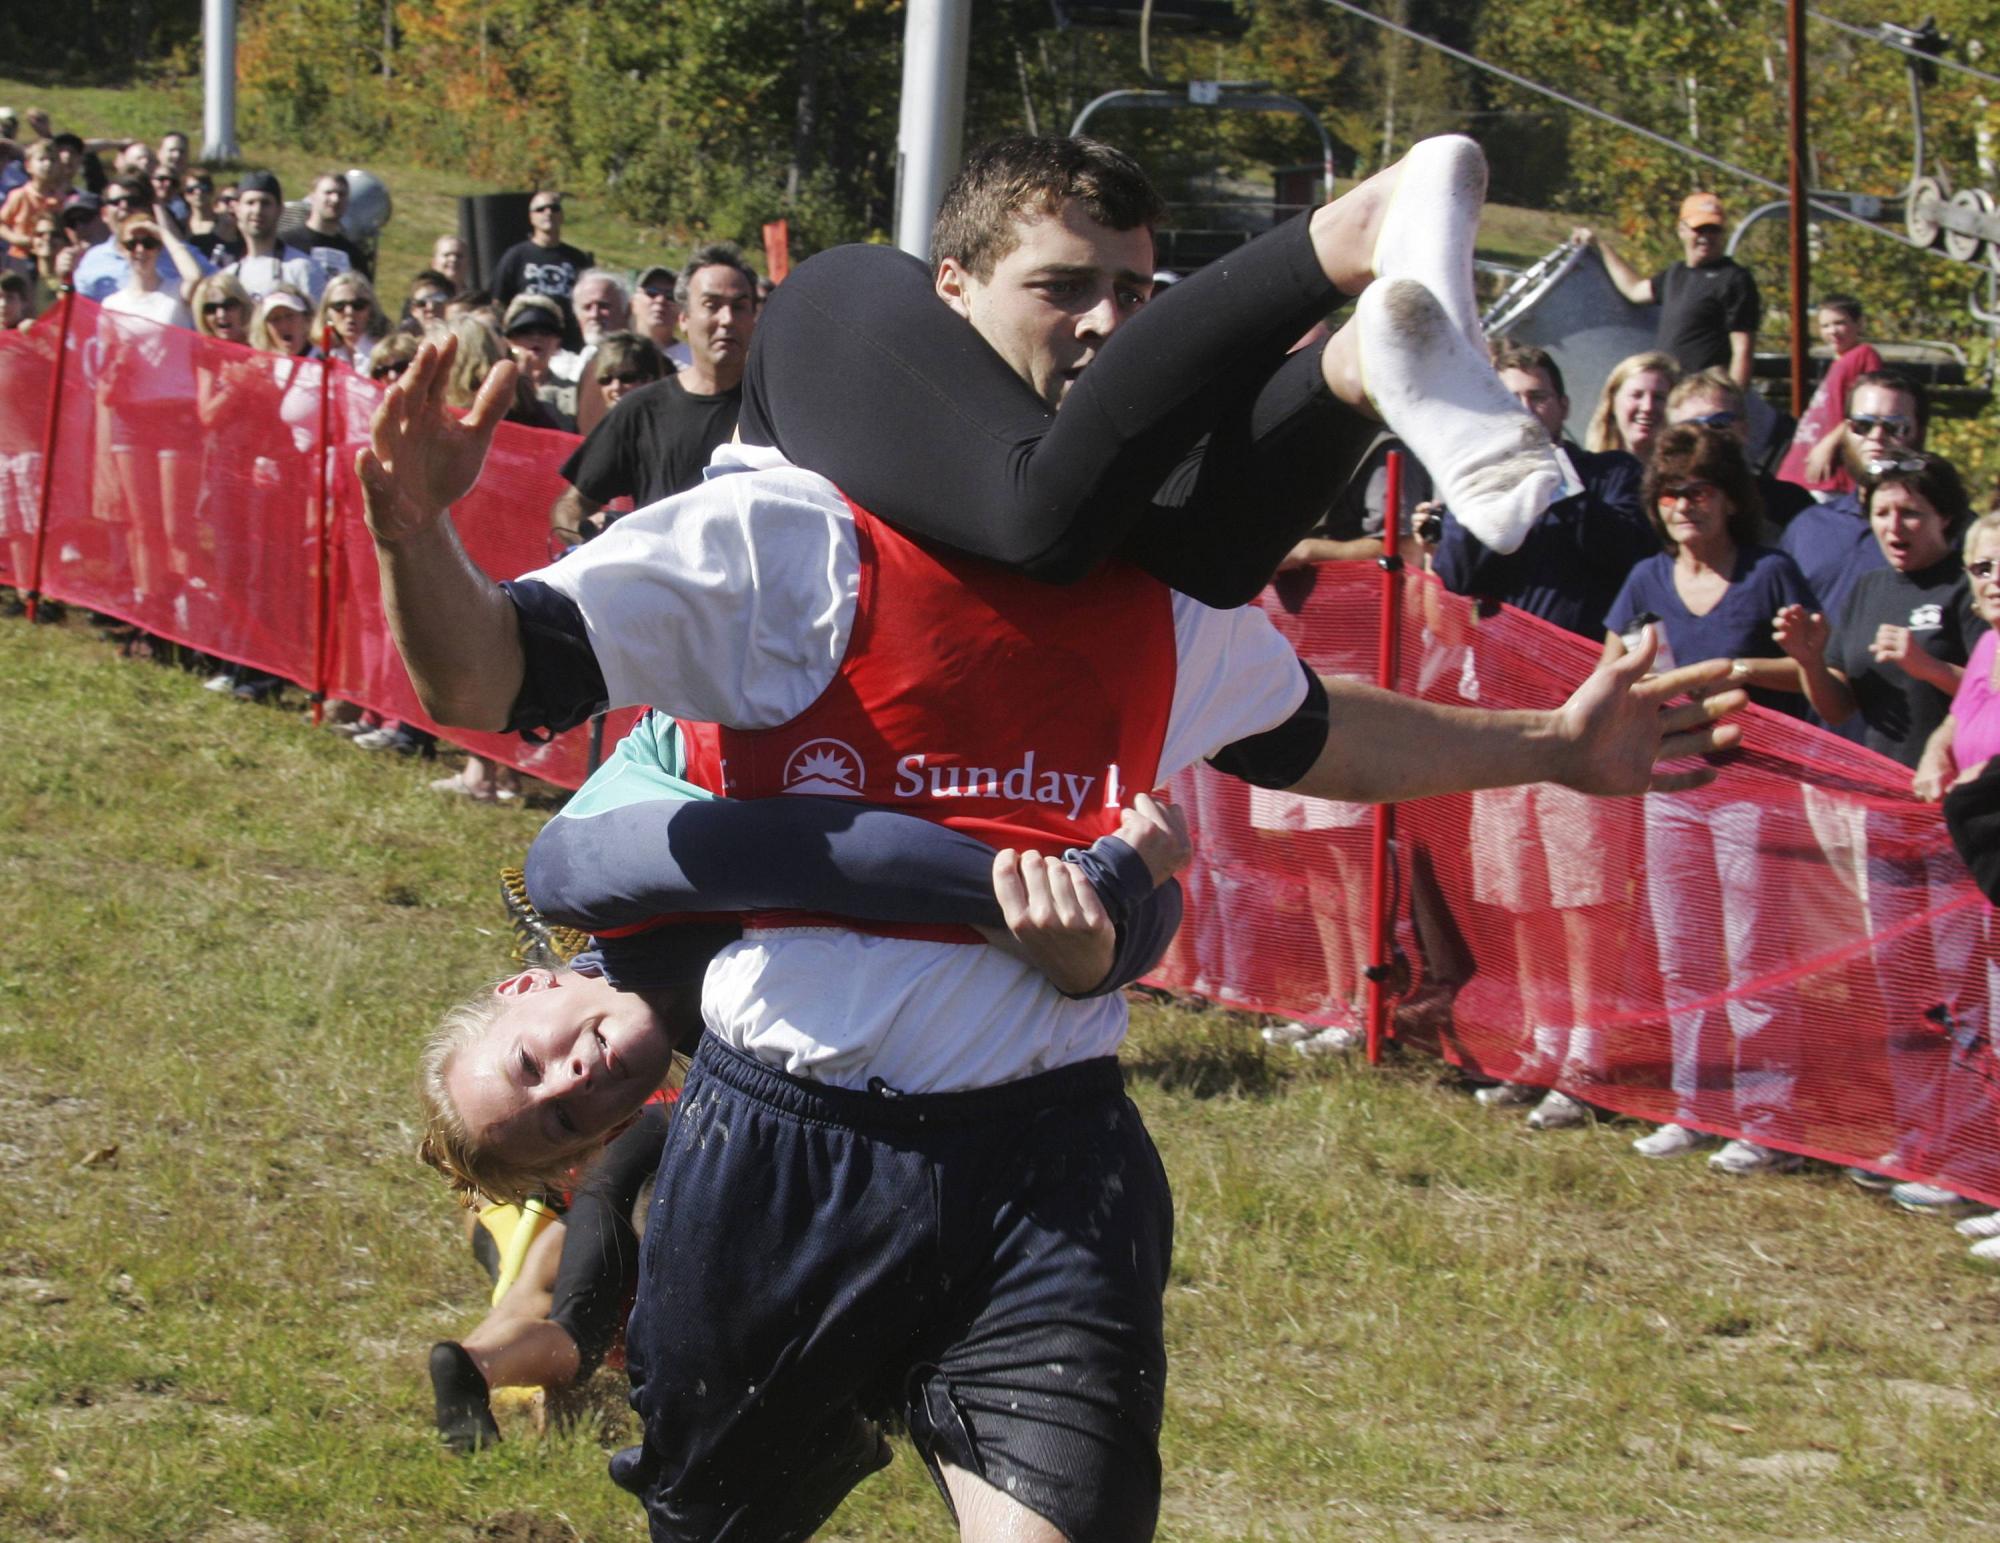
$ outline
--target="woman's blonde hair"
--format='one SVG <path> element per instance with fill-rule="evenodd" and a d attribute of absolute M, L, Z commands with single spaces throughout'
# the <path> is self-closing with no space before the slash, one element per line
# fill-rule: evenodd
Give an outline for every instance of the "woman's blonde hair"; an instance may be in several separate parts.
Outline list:
<path fill-rule="evenodd" d="M 215 337 L 219 335 L 205 314 L 205 306 L 221 301 L 233 301 L 242 307 L 247 323 L 252 318 L 253 304 L 247 292 L 235 276 L 226 272 L 218 272 L 203 277 L 197 284 L 189 302 L 197 330 L 204 336 Z"/>
<path fill-rule="evenodd" d="M 367 300 L 370 306 L 369 319 L 363 333 L 370 338 L 379 338 L 387 335 L 388 323 L 374 289 L 364 274 L 352 269 L 336 275 L 326 283 L 313 318 L 312 331 L 315 344 L 324 338 L 331 319 L 331 308 L 333 300 L 355 294 Z"/>
<path fill-rule="evenodd" d="M 2000 535 L 2000 509 L 1979 516 L 1971 521 L 1967 527 L 1962 547 L 1962 560 L 1968 564 L 1974 560 L 1973 553 L 1979 537 L 1988 533 Z"/>
<path fill-rule="evenodd" d="M 1586 448 L 1594 452 L 1629 450 L 1616 424 L 1615 400 L 1623 385 L 1636 374 L 1654 372 L 1665 375 L 1670 387 L 1678 381 L 1680 373 L 1677 362 L 1672 356 L 1660 351 L 1646 351 L 1621 360 L 1606 379 L 1587 431 Z"/>
<path fill-rule="evenodd" d="M 545 1154 L 533 1161 L 520 1161 L 484 1147 L 468 1128 L 451 1095 L 446 1078 L 459 1050 L 485 1033 L 516 998 L 499 995 L 497 981 L 448 1009 L 425 1044 L 419 1066 L 419 1096 L 424 1109 L 424 1126 L 417 1150 L 418 1158 L 439 1172 L 462 1205 L 473 1207 L 483 1198 L 518 1205 L 535 1194 L 556 1192 L 566 1185 L 570 1171 L 602 1145 L 600 1138 L 584 1138 L 572 1147 Z"/>

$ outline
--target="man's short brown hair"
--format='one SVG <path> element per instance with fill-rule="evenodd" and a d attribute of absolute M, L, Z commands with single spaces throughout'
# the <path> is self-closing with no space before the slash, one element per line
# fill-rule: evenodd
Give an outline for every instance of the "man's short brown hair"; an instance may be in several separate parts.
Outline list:
<path fill-rule="evenodd" d="M 1137 163 L 1120 150 L 1091 138 L 1014 136 L 988 143 L 970 155 L 947 189 L 932 231 L 932 261 L 951 258 L 979 281 L 989 280 L 996 266 L 1018 243 L 1014 221 L 1056 214 L 1067 200 L 1079 201 L 1095 221 L 1117 231 L 1156 227 L 1165 214 L 1165 205 Z"/>
<path fill-rule="evenodd" d="M 1557 396 L 1567 400 L 1566 388 L 1560 368 L 1551 354 L 1544 349 L 1503 340 L 1491 346 L 1492 365 L 1495 372 L 1511 369 L 1524 373 L 1540 373 Z"/>

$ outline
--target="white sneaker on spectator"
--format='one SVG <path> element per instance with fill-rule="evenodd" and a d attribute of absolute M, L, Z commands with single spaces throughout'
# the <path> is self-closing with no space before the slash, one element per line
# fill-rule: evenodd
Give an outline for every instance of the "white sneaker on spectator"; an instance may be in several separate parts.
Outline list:
<path fill-rule="evenodd" d="M 1587 1105 L 1558 1090 L 1550 1090 L 1527 1118 L 1527 1124 L 1531 1129 L 1546 1130 L 1574 1128 L 1588 1123 L 1591 1114 Z"/>
<path fill-rule="evenodd" d="M 1960 1235 L 1975 1239 L 1988 1239 L 2000 1237 L 2000 1210 L 1965 1218 L 1955 1223 L 1955 1229 Z"/>
<path fill-rule="evenodd" d="M 1334 1026 L 1319 1030 L 1308 1037 L 1294 1043 L 1293 1048 L 1300 1055 L 1310 1057 L 1347 1054 L 1366 1047 L 1367 1039 L 1365 1030 L 1339 1026 Z"/>
<path fill-rule="evenodd" d="M 1488 1107 L 1511 1107 L 1535 1102 L 1541 1095 L 1541 1089 L 1522 1082 L 1503 1081 L 1477 1089 L 1473 1095 L 1476 1101 Z"/>
<path fill-rule="evenodd" d="M 395 732 L 387 727 L 379 727 L 355 734 L 350 741 L 355 748 L 372 751 L 391 748 L 395 742 Z"/>
<path fill-rule="evenodd" d="M 1898 1184 L 1889 1191 L 1890 1197 L 1899 1207 L 1915 1214 L 1953 1216 L 1980 1208 L 1978 1204 L 1945 1187 L 1912 1181 Z"/>
<path fill-rule="evenodd" d="M 227 693 L 233 690 L 236 683 L 234 675 L 225 672 L 216 674 L 206 679 L 202 684 L 205 690 L 218 693 Z"/>
<path fill-rule="evenodd" d="M 1986 1263 L 2000 1263 L 2000 1236 L 1986 1238 L 1973 1244 L 1969 1250 L 1971 1257 Z"/>
<path fill-rule="evenodd" d="M 1803 1166 L 1803 1159 L 1795 1154 L 1780 1151 L 1743 1139 L 1734 1139 L 1709 1158 L 1709 1167 L 1716 1171 L 1739 1176 L 1770 1172 L 1792 1172 Z"/>
<path fill-rule="evenodd" d="M 1260 1037 L 1268 1044 L 1275 1046 L 1294 1045 L 1313 1036 L 1319 1031 L 1313 1026 L 1294 1021 L 1265 1025 L 1260 1031 Z"/>
<path fill-rule="evenodd" d="M 1653 1132 L 1632 1142 L 1632 1149 L 1642 1156 L 1658 1159 L 1678 1157 L 1710 1143 L 1715 1138 L 1676 1123 L 1668 1123 L 1660 1126 Z"/>

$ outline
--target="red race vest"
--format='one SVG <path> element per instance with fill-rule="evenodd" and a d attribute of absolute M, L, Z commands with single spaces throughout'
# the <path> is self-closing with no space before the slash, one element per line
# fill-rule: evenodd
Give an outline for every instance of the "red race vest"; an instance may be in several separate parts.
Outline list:
<path fill-rule="evenodd" d="M 851 503 L 862 567 L 854 621 L 842 663 L 821 696 L 788 724 L 756 731 L 683 723 L 691 781 L 738 799 L 793 793 L 852 798 L 936 821 L 1000 848 L 1034 849 L 1052 855 L 1115 831 L 1132 794 L 1155 788 L 1178 667 L 1171 590 L 1130 564 L 1108 562 L 1079 584 L 1056 587 L 913 541 Z M 745 918 L 756 927 L 836 924 L 896 936 L 978 942 L 969 928 L 881 925 L 785 911 Z"/>

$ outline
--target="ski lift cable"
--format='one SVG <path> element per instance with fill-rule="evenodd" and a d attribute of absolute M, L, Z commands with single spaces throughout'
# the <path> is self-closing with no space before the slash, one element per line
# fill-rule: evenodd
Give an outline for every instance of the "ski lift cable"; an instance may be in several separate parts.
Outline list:
<path fill-rule="evenodd" d="M 1347 12 L 1445 54 L 1472 67 L 1549 98 L 1579 112 L 1789 198 L 1788 186 L 1630 121 L 1411 28 L 1378 15 L 1351 0 L 1321 0 L 1325 4 Z M 1917 251 L 1933 251 L 1906 236 L 1844 208 L 1808 198 L 1807 208 L 1826 218 L 1849 223 Z"/>
<path fill-rule="evenodd" d="M 2000 85 L 2000 75 L 1952 59 L 1929 53 L 1869 28 L 1839 19 L 1808 7 L 1807 15 L 1817 21 L 1866 41 L 1891 49 L 1915 59 L 1946 69 L 1956 71 L 1995 85 Z M 1774 4 L 1784 5 L 1785 0 L 1773 0 Z"/>

